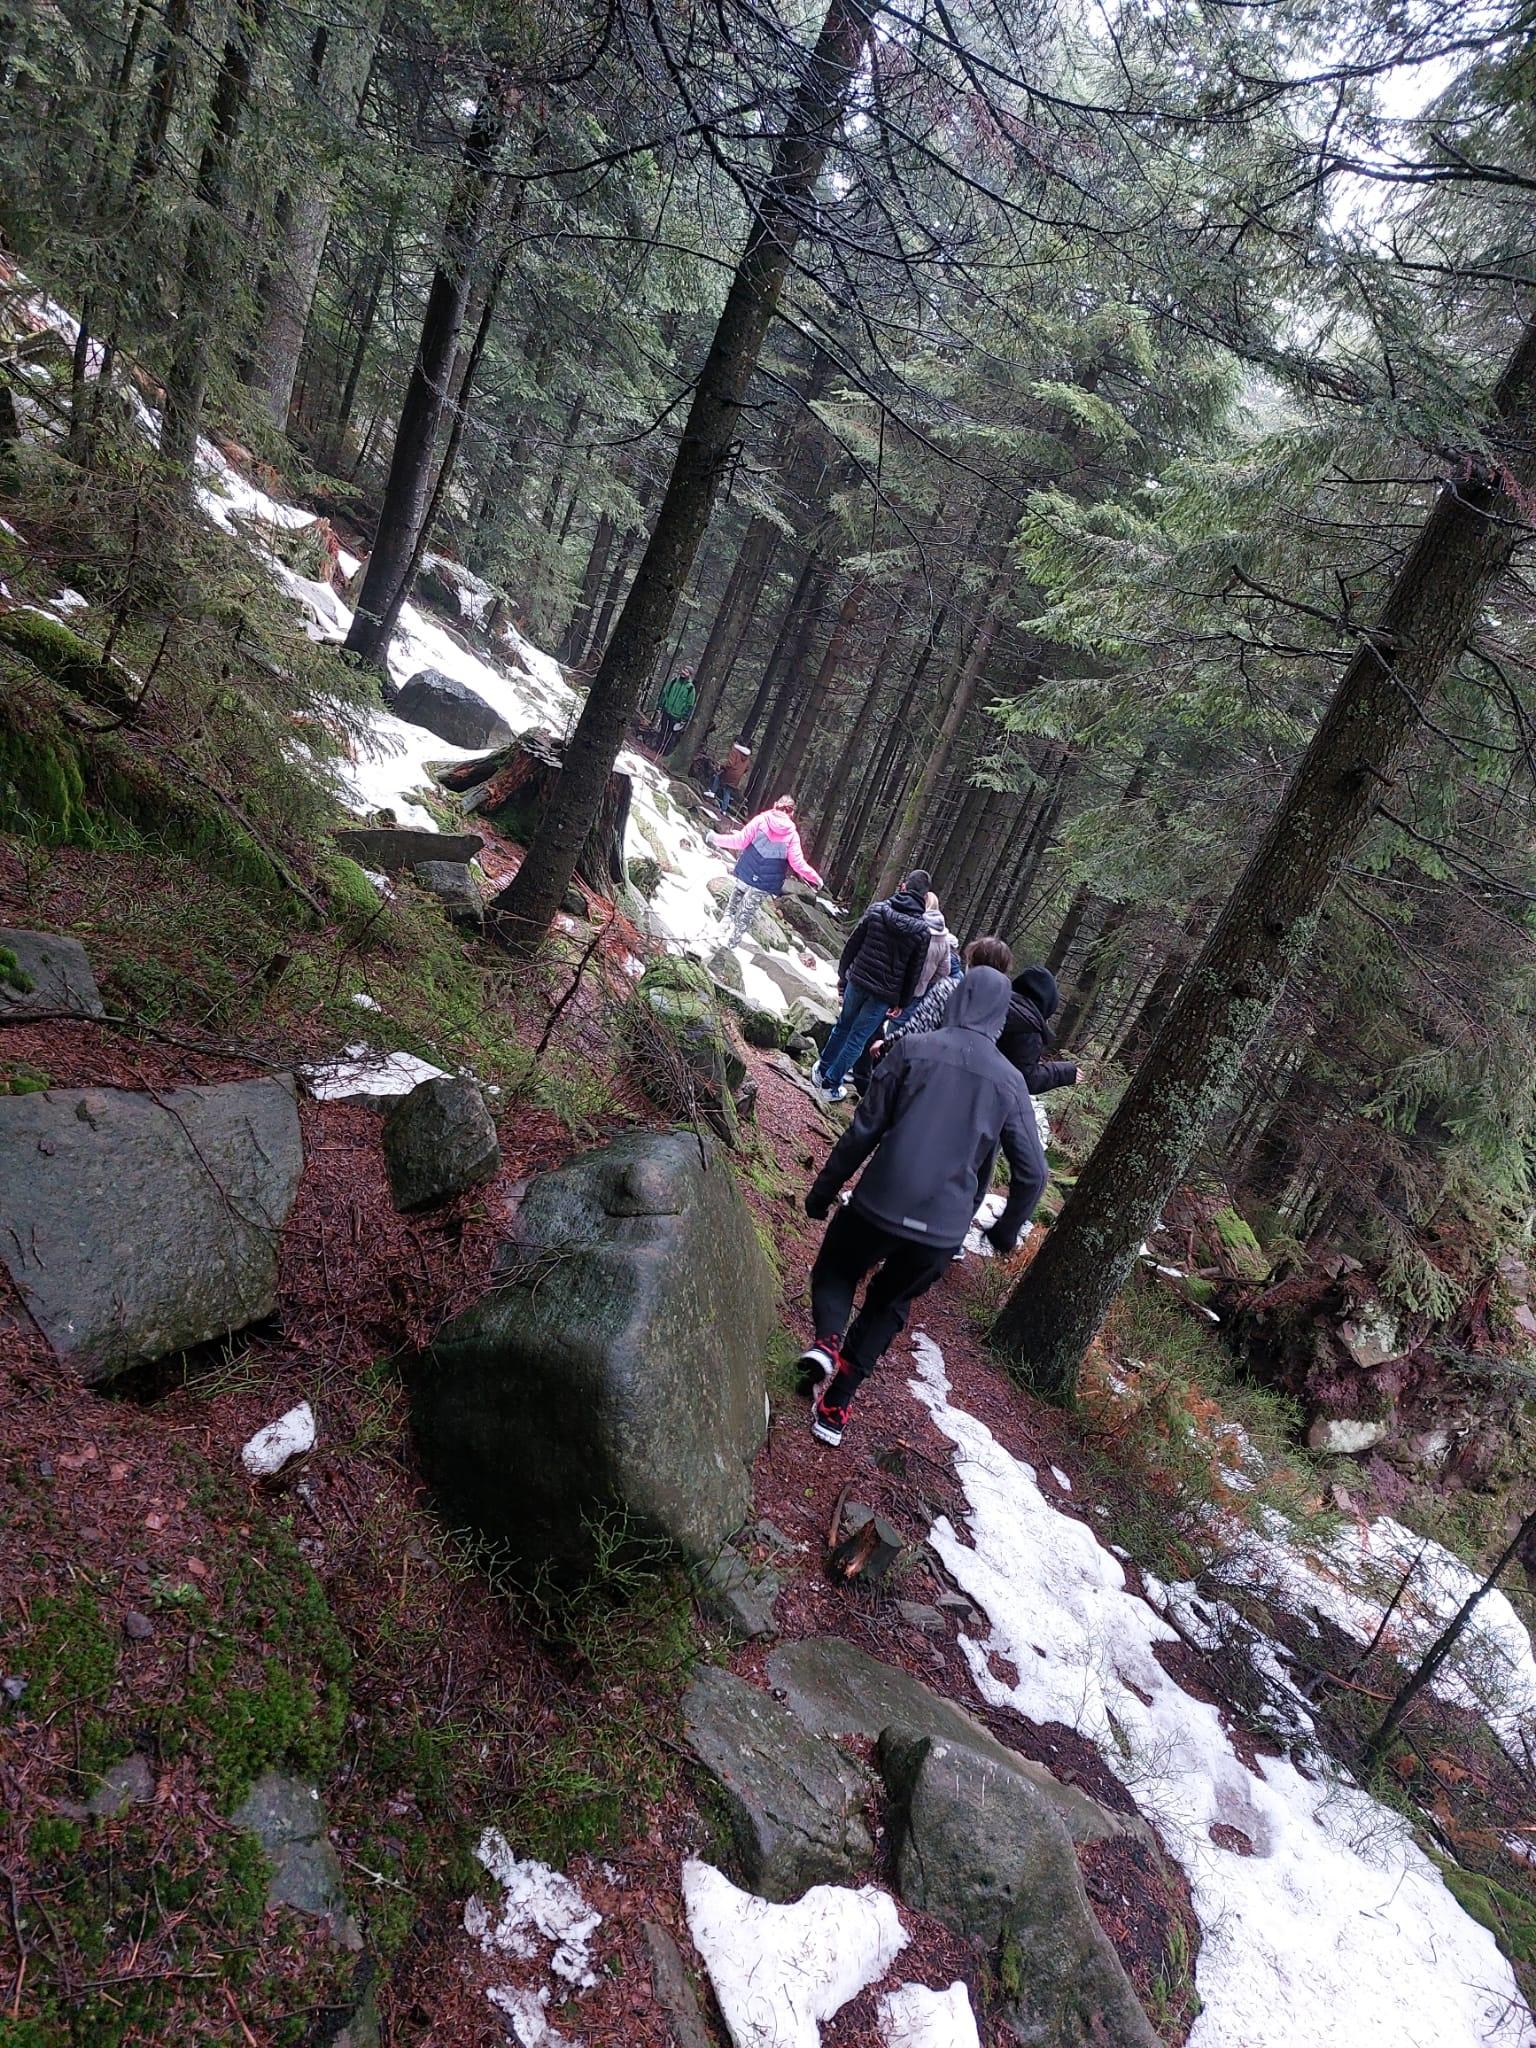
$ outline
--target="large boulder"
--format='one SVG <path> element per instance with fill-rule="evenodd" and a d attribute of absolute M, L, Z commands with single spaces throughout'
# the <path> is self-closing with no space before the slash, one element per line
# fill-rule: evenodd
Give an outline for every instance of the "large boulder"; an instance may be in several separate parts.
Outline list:
<path fill-rule="evenodd" d="M 440 671 L 426 668 L 410 678 L 397 693 L 390 708 L 399 719 L 427 730 L 455 746 L 471 750 L 509 745 L 514 737 L 512 729 L 484 698 L 467 685 Z"/>
<path fill-rule="evenodd" d="M 445 1507 L 526 1561 L 579 1572 L 593 1562 L 602 1520 L 618 1516 L 638 1536 L 662 1536 L 696 1559 L 710 1559 L 745 1519 L 751 1504 L 750 1464 L 766 1431 L 765 1352 L 774 1317 L 775 1281 L 739 1189 L 714 1144 L 693 1134 L 636 1132 L 538 1177 L 525 1195 L 492 1292 L 444 1327 L 426 1352 L 406 1366 L 422 1461 Z"/>
<path fill-rule="evenodd" d="M 789 1005 L 802 1004 L 815 1013 L 836 1017 L 835 1002 L 808 970 L 781 952 L 768 952 L 758 948 L 752 956 L 754 966 L 777 986 Z"/>
<path fill-rule="evenodd" d="M 1014 2038 L 1035 2048 L 1158 2048 L 1158 2039 L 1087 1899 L 1071 1837 L 1061 1819 L 1031 1781 L 993 1756 L 928 1735 L 914 1736 L 891 1731 L 881 1739 L 879 1758 L 891 1797 L 897 1880 L 901 1898 L 994 1953 L 1007 1998 L 1005 2022 Z"/>
<path fill-rule="evenodd" d="M 815 951 L 834 961 L 838 958 L 848 935 L 811 894 L 803 893 L 791 882 L 779 899 L 779 912 L 785 923 Z"/>
<path fill-rule="evenodd" d="M 483 836 L 473 833 L 440 833 L 426 829 L 394 827 L 360 827 L 339 829 L 332 835 L 340 850 L 363 867 L 390 873 L 428 862 L 468 863 L 484 848 Z"/>
<path fill-rule="evenodd" d="M 740 1880 L 760 1896 L 782 1902 L 796 1900 L 814 1883 L 850 1883 L 874 1861 L 874 1845 L 862 1813 L 872 1789 L 868 1778 L 828 1740 L 810 1735 L 794 1715 L 763 1691 L 720 1667 L 706 1666 L 696 1676 L 683 1702 L 685 1742 L 718 1788 L 729 1819 Z"/>
<path fill-rule="evenodd" d="M 449 1199 L 493 1178 L 499 1167 L 501 1155 L 496 1129 L 478 1084 L 467 1077 L 444 1075 L 418 1083 L 389 1113 L 382 1128 L 385 1160 L 395 1207 L 405 1213 Z"/>
<path fill-rule="evenodd" d="M 822 1735 L 876 1738 L 891 1727 L 966 1748 L 1025 1778 L 1058 1815 L 1075 1842 L 1085 1846 L 1127 1833 L 1156 1852 L 1156 1836 L 1135 1812 L 1114 1812 L 1075 1786 L 1061 1782 L 1042 1765 L 1014 1753 L 953 1701 L 937 1694 L 909 1672 L 884 1663 L 839 1637 L 808 1637 L 781 1645 L 767 1658 L 767 1681 L 808 1729 Z"/>
<path fill-rule="evenodd" d="M 69 1089 L 0 1098 L 0 1257 L 52 1347 L 88 1382 L 223 1335 L 271 1312 L 275 1302 L 278 1237 L 296 1196 L 304 1162 L 294 1080 L 283 1076 L 166 1091 L 157 1096 L 110 1088 Z"/>
<path fill-rule="evenodd" d="M 441 903 L 451 922 L 478 929 L 484 923 L 484 902 L 469 864 L 442 860 L 430 860 L 417 863 L 412 870 L 414 880 Z"/>
<path fill-rule="evenodd" d="M 0 928 L 0 1014 L 62 1011 L 89 1018 L 103 1015 L 103 1005 L 87 955 L 78 940 L 56 934 Z"/>
<path fill-rule="evenodd" d="M 681 1120 L 699 1117 L 726 1143 L 734 1145 L 739 1140 L 736 1099 L 747 1078 L 747 1065 L 726 1030 L 724 1017 L 707 973 L 694 962 L 666 954 L 653 961 L 636 987 L 628 1024 L 630 1061 L 642 1086 L 664 1112 Z"/>

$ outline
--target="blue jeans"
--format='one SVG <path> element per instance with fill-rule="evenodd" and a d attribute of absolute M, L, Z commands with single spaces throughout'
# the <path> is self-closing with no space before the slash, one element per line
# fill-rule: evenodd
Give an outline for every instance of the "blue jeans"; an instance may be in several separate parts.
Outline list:
<path fill-rule="evenodd" d="M 870 1040 L 890 1006 L 883 998 L 871 994 L 850 982 L 847 987 L 840 1014 L 829 1038 L 820 1062 L 823 1083 L 830 1090 L 839 1086 Z"/>

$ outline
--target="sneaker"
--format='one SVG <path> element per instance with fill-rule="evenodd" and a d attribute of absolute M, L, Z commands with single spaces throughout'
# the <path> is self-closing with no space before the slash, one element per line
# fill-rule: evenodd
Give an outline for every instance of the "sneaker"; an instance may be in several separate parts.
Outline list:
<path fill-rule="evenodd" d="M 819 1057 L 813 1064 L 809 1077 L 811 1085 L 819 1091 L 823 1089 L 823 1073 Z"/>
<path fill-rule="evenodd" d="M 824 1082 L 818 1084 L 820 1093 L 824 1102 L 831 1104 L 839 1103 L 846 1099 L 848 1092 L 847 1088 L 841 1084 L 829 1089 Z"/>
<path fill-rule="evenodd" d="M 812 1434 L 820 1442 L 832 1447 L 840 1446 L 849 1416 L 848 1408 L 829 1405 L 823 1400 L 822 1393 L 818 1392 L 812 1404 L 810 1424 Z"/>
<path fill-rule="evenodd" d="M 803 1391 L 809 1392 L 824 1385 L 840 1367 L 842 1363 L 838 1339 L 831 1337 L 818 1340 L 802 1352 L 795 1362 L 795 1368 Z"/>

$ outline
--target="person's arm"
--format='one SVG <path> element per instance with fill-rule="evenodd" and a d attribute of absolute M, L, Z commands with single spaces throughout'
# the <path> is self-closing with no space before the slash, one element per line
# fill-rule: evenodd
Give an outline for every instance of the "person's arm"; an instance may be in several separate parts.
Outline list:
<path fill-rule="evenodd" d="M 798 828 L 792 827 L 787 856 L 789 866 L 798 878 L 809 886 L 819 889 L 822 885 L 822 876 L 806 861 Z"/>
<path fill-rule="evenodd" d="M 1018 1101 L 1003 1128 L 1000 1142 L 1010 1170 L 1009 1194 L 1002 1214 L 986 1233 L 996 1250 L 1006 1253 L 1014 1249 L 1045 1188 L 1049 1174 L 1031 1102 L 1022 1088 L 1018 1089 Z"/>
<path fill-rule="evenodd" d="M 1033 1097 L 1066 1086 L 1075 1086 L 1080 1078 L 1078 1065 L 1072 1060 L 1038 1060 L 1034 1065 L 1023 1070 L 1025 1080 Z"/>
<path fill-rule="evenodd" d="M 926 964 L 929 940 L 925 927 L 916 940 L 909 943 L 909 954 L 903 979 L 900 998 L 895 1007 L 898 1011 L 912 1002 L 917 992 L 923 969 Z"/>
<path fill-rule="evenodd" d="M 756 828 L 762 813 L 745 822 L 737 832 L 729 834 L 709 834 L 710 844 L 723 851 L 738 853 L 744 851 Z"/>
<path fill-rule="evenodd" d="M 914 1007 L 910 1015 L 886 1034 L 887 1045 L 895 1045 L 908 1035 L 928 1032 L 938 1028 L 958 983 L 958 977 L 949 977 L 936 982 Z"/>
<path fill-rule="evenodd" d="M 869 922 L 872 912 L 866 911 L 854 928 L 843 949 L 838 962 L 837 978 L 840 989 L 845 986 L 852 967 L 862 950 L 867 938 Z"/>
<path fill-rule="evenodd" d="M 894 1119 L 906 1063 L 904 1054 L 898 1050 L 880 1064 L 861 1100 L 855 1118 L 836 1143 L 803 1199 L 806 1213 L 815 1220 L 825 1220 L 842 1186 L 853 1176 L 878 1146 Z"/>

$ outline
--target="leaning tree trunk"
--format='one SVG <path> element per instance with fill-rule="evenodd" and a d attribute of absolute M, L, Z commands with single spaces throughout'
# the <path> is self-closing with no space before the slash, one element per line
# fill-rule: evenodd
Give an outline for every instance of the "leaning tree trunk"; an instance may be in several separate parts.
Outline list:
<path fill-rule="evenodd" d="M 280 431 L 286 428 L 298 369 L 341 175 L 338 163 L 326 160 L 323 143 L 305 178 L 282 196 L 277 209 L 282 230 L 282 245 L 275 253 L 262 291 L 262 321 L 249 382 L 271 424 Z M 344 10 L 315 31 L 307 86 L 322 104 L 322 116 L 339 135 L 355 129 L 362 104 L 382 16 L 382 0 L 370 0 L 355 19 Z"/>
<path fill-rule="evenodd" d="M 494 183 L 494 159 L 505 121 L 505 92 L 499 77 L 488 78 L 464 145 L 462 164 L 445 232 L 443 248 L 429 291 L 417 350 L 399 420 L 375 538 L 345 649 L 382 668 L 388 653 L 391 611 L 402 588 L 424 518 L 434 442 L 448 397 L 450 379 L 463 323 L 473 265 Z"/>
<path fill-rule="evenodd" d="M 1338 869 L 1364 833 L 1429 700 L 1465 647 L 1489 590 L 1508 565 L 1536 485 L 1536 325 L 1533 318 L 1494 393 L 1488 456 L 1468 458 L 1463 474 L 1444 484 L 1381 609 L 1380 622 L 1363 639 L 1259 844 L 1050 1233 L 994 1325 L 995 1341 L 1033 1385 L 1057 1399 L 1073 1397 L 1079 1363 L 1204 1130 L 1220 1107 L 1288 977 L 1306 952 Z"/>
<path fill-rule="evenodd" d="M 226 211 L 230 198 L 240 131 L 251 96 L 260 42 L 273 0 L 254 0 L 237 9 L 221 56 L 213 94 L 211 131 L 199 158 L 195 206 L 189 226 L 173 357 L 165 387 L 160 452 L 166 463 L 191 477 L 203 414 L 214 332 L 226 313 L 221 302 L 229 282 Z"/>
<path fill-rule="evenodd" d="M 546 929 L 568 884 L 582 837 L 660 649 L 707 525 L 719 483 L 731 457 L 747 392 L 802 226 L 803 214 L 848 101 L 870 20 L 872 0 L 830 0 L 816 45 L 797 92 L 698 383 L 660 511 L 634 584 L 596 674 L 567 753 L 565 774 L 507 897 L 528 938 Z"/>

